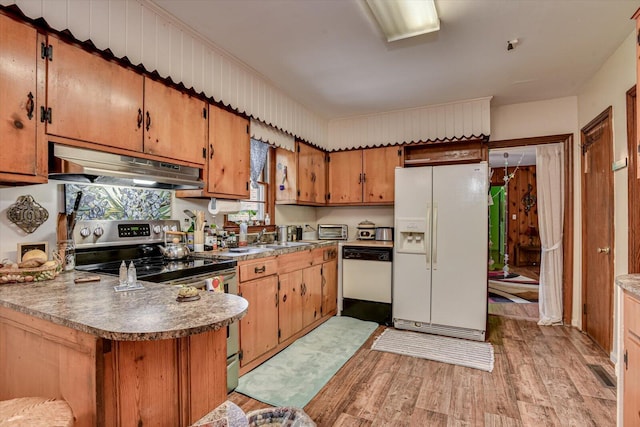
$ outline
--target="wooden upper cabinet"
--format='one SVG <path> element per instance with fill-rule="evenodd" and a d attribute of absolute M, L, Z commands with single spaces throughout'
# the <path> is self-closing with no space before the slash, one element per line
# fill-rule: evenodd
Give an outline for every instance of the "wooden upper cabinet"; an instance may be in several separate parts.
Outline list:
<path fill-rule="evenodd" d="M 352 151 L 333 152 L 329 154 L 328 169 L 328 204 L 349 204 L 362 202 L 363 175 L 362 168 L 363 150 L 350 150 Z"/>
<path fill-rule="evenodd" d="M 143 149 L 145 153 L 182 161 L 199 165 L 204 165 L 205 159 L 205 145 L 208 139 L 207 104 L 202 100 L 195 98 L 159 82 L 145 78 L 144 83 L 144 105 L 145 109 L 143 121 L 144 133 L 144 142 Z"/>
<path fill-rule="evenodd" d="M 394 192 L 395 168 L 401 165 L 401 149 L 396 146 L 385 147 L 366 149 L 363 150 L 363 181 L 364 185 L 363 192 L 363 202 L 366 204 L 388 204 L 394 202 Z"/>
<path fill-rule="evenodd" d="M 113 147 L 141 152 L 143 147 L 143 76 L 114 62 L 108 61 L 96 54 L 90 53 L 79 47 L 63 42 L 55 36 L 49 34 L 48 41 L 52 53 L 47 63 L 47 106 L 51 111 L 51 119 L 46 126 L 47 134 Z"/>
<path fill-rule="evenodd" d="M 275 151 L 276 166 L 275 169 L 275 197 L 276 203 L 295 203 L 297 199 L 297 184 L 296 161 L 296 153 L 279 147 Z"/>
<path fill-rule="evenodd" d="M 326 185 L 326 169 L 325 153 L 321 150 L 299 142 L 296 142 L 298 159 L 297 164 L 297 171 L 298 191 L 297 200 L 299 204 L 321 205 L 325 205 Z"/>
<path fill-rule="evenodd" d="M 250 146 L 249 121 L 240 116 L 214 106 L 210 106 L 208 158 L 207 175 L 207 194 L 229 198 L 242 199 L 249 198 L 250 162 Z"/>
<path fill-rule="evenodd" d="M 329 153 L 328 184 L 328 202 L 332 205 L 348 204 L 346 205 L 363 204 L 373 205 L 378 204 L 392 204 L 394 200 L 394 184 L 395 168 L 401 165 L 401 158 L 398 146 L 354 150 Z"/>
<path fill-rule="evenodd" d="M 39 123 L 39 115 L 38 106 L 44 102 L 44 62 L 39 55 L 40 43 L 44 41 L 44 36 L 38 34 L 33 27 L 18 22 L 0 13 L 0 182 L 20 182 L 29 183 L 46 182 L 46 146 L 42 133 L 43 128 Z"/>

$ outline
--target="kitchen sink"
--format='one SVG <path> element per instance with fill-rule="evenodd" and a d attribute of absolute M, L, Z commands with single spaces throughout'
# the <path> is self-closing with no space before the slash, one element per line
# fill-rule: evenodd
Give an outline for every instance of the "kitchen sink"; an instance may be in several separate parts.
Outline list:
<path fill-rule="evenodd" d="M 306 242 L 284 242 L 282 243 L 274 243 L 266 245 L 265 247 L 272 249 L 278 249 L 290 247 L 296 247 L 310 245 L 310 243 Z"/>

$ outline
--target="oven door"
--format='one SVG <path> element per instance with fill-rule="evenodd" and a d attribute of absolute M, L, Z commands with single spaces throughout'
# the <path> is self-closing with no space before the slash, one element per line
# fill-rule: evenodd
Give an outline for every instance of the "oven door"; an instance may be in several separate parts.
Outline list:
<path fill-rule="evenodd" d="M 205 289 L 205 280 L 215 277 L 221 277 L 223 284 L 225 293 L 238 295 L 238 286 L 236 269 L 228 269 L 173 280 L 165 282 L 163 284 L 176 285 L 193 286 L 200 289 Z M 227 389 L 229 393 L 238 386 L 239 369 L 238 353 L 239 349 L 239 322 L 236 321 L 227 327 Z"/>

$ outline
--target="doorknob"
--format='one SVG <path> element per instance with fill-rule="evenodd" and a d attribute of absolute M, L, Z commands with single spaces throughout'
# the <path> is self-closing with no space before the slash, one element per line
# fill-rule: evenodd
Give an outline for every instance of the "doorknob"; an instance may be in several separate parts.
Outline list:
<path fill-rule="evenodd" d="M 604 247 L 606 248 L 597 248 L 597 252 L 599 253 L 603 253 L 607 254 L 610 253 L 610 248 L 608 247 Z"/>

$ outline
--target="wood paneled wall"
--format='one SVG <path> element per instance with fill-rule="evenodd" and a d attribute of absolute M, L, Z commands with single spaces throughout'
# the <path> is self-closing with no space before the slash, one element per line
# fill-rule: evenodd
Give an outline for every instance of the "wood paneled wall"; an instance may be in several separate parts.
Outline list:
<path fill-rule="evenodd" d="M 537 205 L 536 177 L 536 166 L 522 166 L 518 168 L 512 167 L 507 169 L 509 175 L 515 171 L 515 175 L 509 182 L 507 193 L 508 198 L 506 201 L 508 205 L 507 214 L 507 245 L 509 256 L 509 265 L 515 265 L 516 261 L 515 251 L 517 245 L 526 246 L 540 246 Z M 492 168 L 491 185 L 504 185 L 504 168 Z M 528 192 L 529 196 L 536 198 L 536 203 L 526 212 L 524 200 Z M 530 225 L 535 227 L 535 234 L 531 238 L 528 234 Z"/>

